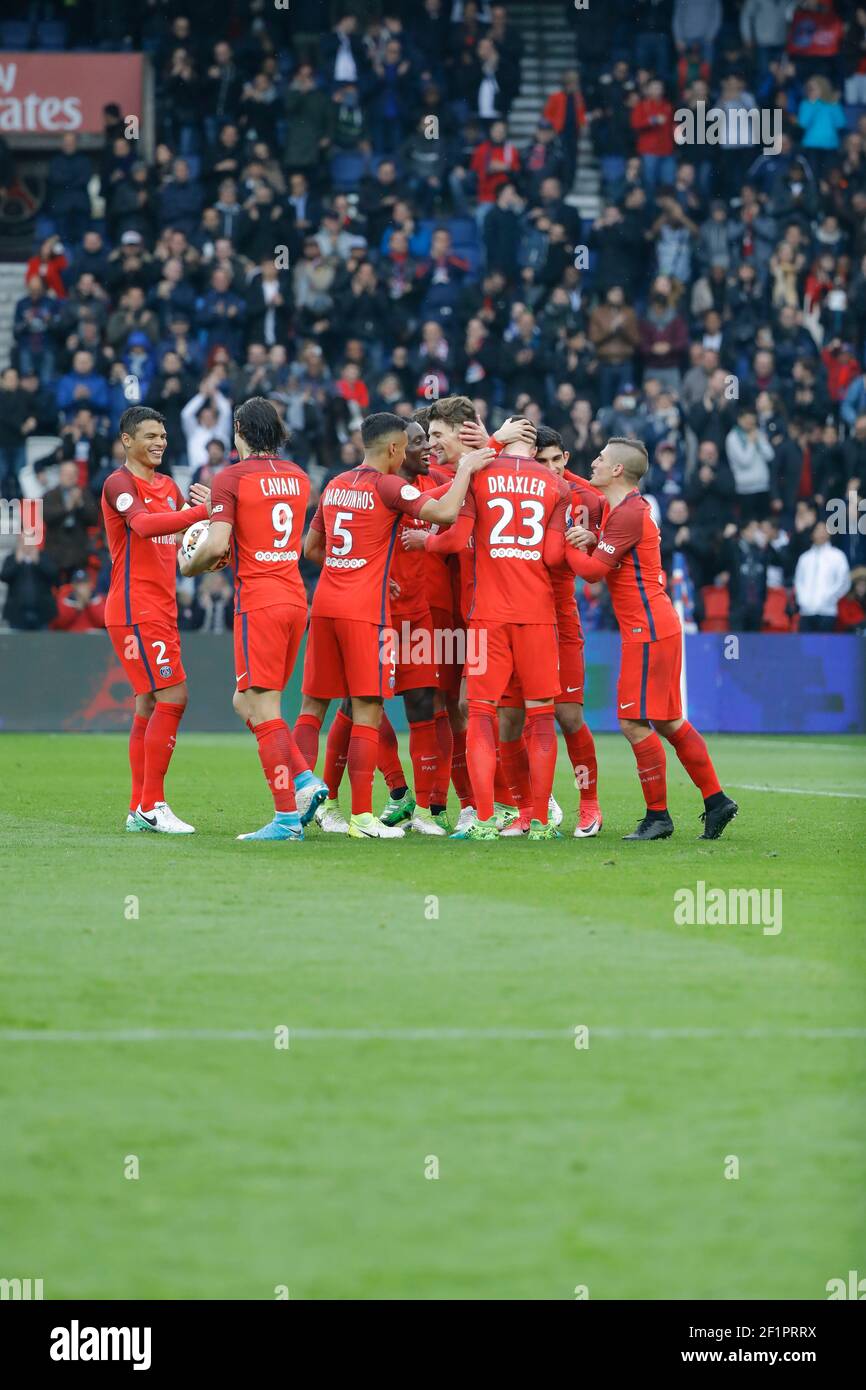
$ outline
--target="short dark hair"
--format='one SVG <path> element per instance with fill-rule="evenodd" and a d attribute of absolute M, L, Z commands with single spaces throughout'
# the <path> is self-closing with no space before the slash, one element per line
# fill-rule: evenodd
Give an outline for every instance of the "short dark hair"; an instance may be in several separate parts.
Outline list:
<path fill-rule="evenodd" d="M 626 437 L 610 437 L 606 443 L 620 446 L 620 453 L 624 447 L 628 451 L 623 462 L 623 470 L 632 480 L 639 481 L 646 473 L 650 464 L 646 447 L 641 439 Z"/>
<path fill-rule="evenodd" d="M 562 438 L 559 432 L 547 426 L 541 425 L 537 427 L 536 436 L 536 447 L 538 452 L 548 448 L 554 447 L 559 449 L 564 452 L 564 447 Z"/>
<path fill-rule="evenodd" d="M 431 406 L 425 406 L 414 410 L 411 418 L 425 430 L 425 433 L 429 433 L 429 426 L 432 408 Z"/>
<path fill-rule="evenodd" d="M 365 449 L 376 445 L 387 435 L 401 432 L 405 432 L 407 422 L 399 416 L 390 412 L 379 412 L 367 416 L 363 419 L 361 427 L 361 436 Z"/>
<path fill-rule="evenodd" d="M 152 408 L 145 406 L 139 405 L 128 408 L 122 415 L 119 422 L 119 434 L 125 434 L 134 437 L 138 427 L 150 419 L 165 427 L 166 421 L 164 415 Z"/>
<path fill-rule="evenodd" d="M 286 444 L 287 434 L 282 421 L 274 405 L 264 397 L 255 396 L 242 403 L 234 412 L 234 427 L 254 453 L 272 454 L 278 452 Z"/>

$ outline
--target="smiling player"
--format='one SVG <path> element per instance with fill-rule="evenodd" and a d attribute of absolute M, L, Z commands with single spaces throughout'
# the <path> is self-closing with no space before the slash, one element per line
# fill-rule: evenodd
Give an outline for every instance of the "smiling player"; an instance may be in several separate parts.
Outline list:
<path fill-rule="evenodd" d="M 135 713 L 128 743 L 132 785 L 126 830 L 181 834 L 193 833 L 194 827 L 176 817 L 165 802 L 164 783 L 188 697 L 177 623 L 176 580 L 176 549 L 179 533 L 209 515 L 206 501 L 184 511 L 184 497 L 170 476 L 157 472 L 167 444 L 164 416 L 144 405 L 126 409 L 118 425 L 126 461 L 107 478 L 102 495 L 102 511 L 112 563 L 110 586 L 105 609 L 106 630 L 135 694 Z M 209 491 L 194 485 L 190 497 L 206 498 Z"/>

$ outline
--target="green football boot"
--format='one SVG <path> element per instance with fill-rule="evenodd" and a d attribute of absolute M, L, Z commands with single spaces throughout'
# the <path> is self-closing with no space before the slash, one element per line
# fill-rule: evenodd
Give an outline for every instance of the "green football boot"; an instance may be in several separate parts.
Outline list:
<path fill-rule="evenodd" d="M 416 808 L 416 802 L 411 792 L 408 788 L 400 799 L 395 799 L 389 795 L 388 801 L 379 818 L 385 826 L 396 826 L 402 821 L 410 819 Z"/>

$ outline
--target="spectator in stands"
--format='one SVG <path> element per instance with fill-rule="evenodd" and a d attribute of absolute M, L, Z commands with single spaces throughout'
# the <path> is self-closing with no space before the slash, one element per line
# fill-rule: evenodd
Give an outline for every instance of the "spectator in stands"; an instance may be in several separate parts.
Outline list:
<path fill-rule="evenodd" d="M 26 461 L 26 442 L 28 435 L 35 430 L 37 422 L 32 413 L 30 400 L 27 393 L 22 389 L 17 368 L 9 366 L 0 375 L 0 496 L 9 499 L 20 498 L 21 492 L 19 478 Z"/>
<path fill-rule="evenodd" d="M 673 108 L 665 96 L 663 81 L 652 78 L 646 85 L 645 91 L 631 111 L 631 125 L 636 135 L 637 151 L 641 159 L 642 173 L 645 184 L 651 190 L 659 185 L 673 183 L 677 166 L 674 157 Z"/>
<path fill-rule="evenodd" d="M 4 610 L 4 620 L 12 630 L 35 631 L 45 629 L 55 614 L 53 588 L 57 578 L 56 570 L 49 557 L 36 543 L 21 535 L 18 540 L 14 554 L 7 555 L 0 569 L 0 581 L 8 586 Z"/>
<path fill-rule="evenodd" d="M 50 160 L 48 170 L 47 206 L 61 233 L 71 244 L 77 244 L 82 238 L 91 214 L 88 186 L 93 172 L 89 156 L 78 149 L 78 139 L 74 133 L 67 131 L 61 137 L 60 149 Z"/>
<path fill-rule="evenodd" d="M 831 545 L 827 525 L 820 521 L 813 529 L 811 547 L 802 554 L 797 562 L 794 580 L 795 593 L 800 615 L 800 630 L 804 632 L 832 632 L 836 626 L 838 602 L 849 592 L 850 574 L 848 562 L 840 550 Z"/>
<path fill-rule="evenodd" d="M 757 519 L 750 519 L 738 533 L 735 525 L 726 529 L 721 558 L 725 571 L 729 574 L 730 610 L 729 620 L 732 630 L 756 633 L 761 630 L 767 590 L 767 572 L 768 568 L 767 537 Z"/>
<path fill-rule="evenodd" d="M 16 302 L 12 332 L 16 346 L 17 365 L 22 375 L 37 371 L 42 381 L 48 380 L 53 376 L 55 353 L 55 333 L 59 326 L 59 302 L 47 294 L 42 279 L 37 275 L 32 275 L 27 281 L 27 294 Z"/>
<path fill-rule="evenodd" d="M 65 582 L 73 570 L 85 567 L 91 549 L 89 530 L 99 523 L 99 506 L 89 488 L 80 486 L 78 463 L 73 459 L 66 459 L 60 463 L 58 485 L 46 492 L 43 501 L 43 515 L 45 531 L 44 549 L 61 580 Z"/>
<path fill-rule="evenodd" d="M 757 413 L 752 406 L 746 405 L 739 410 L 736 424 L 725 439 L 727 461 L 733 475 L 741 522 L 746 523 L 752 520 L 762 520 L 769 514 L 771 479 L 771 467 L 774 457 L 774 451 L 766 435 L 758 426 Z"/>
<path fill-rule="evenodd" d="M 232 416 L 231 405 L 220 389 L 216 376 L 212 374 L 202 380 L 198 391 L 185 405 L 181 413 L 181 420 L 186 440 L 188 464 L 195 470 L 208 462 L 207 446 L 211 439 L 219 439 L 227 450 L 231 447 L 231 426 Z"/>
<path fill-rule="evenodd" d="M 850 571 L 850 587 L 847 595 L 839 600 L 837 612 L 837 630 L 847 632 L 856 632 L 863 633 L 866 629 L 866 566 L 858 566 Z"/>
<path fill-rule="evenodd" d="M 57 591 L 56 602 L 56 615 L 49 625 L 52 630 L 70 633 L 90 632 L 104 628 L 105 595 L 95 595 L 93 581 L 87 570 L 81 568 L 73 572 L 68 583 L 61 584 Z"/>

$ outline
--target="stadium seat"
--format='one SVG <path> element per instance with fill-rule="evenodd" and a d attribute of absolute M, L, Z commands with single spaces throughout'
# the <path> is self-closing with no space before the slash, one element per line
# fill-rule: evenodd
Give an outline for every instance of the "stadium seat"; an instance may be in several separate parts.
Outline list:
<path fill-rule="evenodd" d="M 0 22 L 0 48 L 13 51 L 27 50 L 30 46 L 31 26 L 28 22 L 12 20 Z"/>
<path fill-rule="evenodd" d="M 704 617 L 700 625 L 700 631 L 725 633 L 729 631 L 730 596 L 727 588 L 713 585 L 709 585 L 701 588 L 701 594 L 704 612 Z"/>
<path fill-rule="evenodd" d="M 48 20 L 37 23 L 35 38 L 35 47 L 40 50 L 53 51 L 63 51 L 66 46 L 67 33 L 66 26 L 62 21 Z"/>
<path fill-rule="evenodd" d="M 789 592 L 785 588 L 777 587 L 771 587 L 767 589 L 762 622 L 762 631 L 766 632 L 787 633 L 793 631 L 791 616 L 786 612 L 789 599 Z"/>
<path fill-rule="evenodd" d="M 353 191 L 357 188 L 367 169 L 367 161 L 365 156 L 350 152 L 344 152 L 334 156 L 331 161 L 331 177 L 337 190 L 342 192 Z"/>

